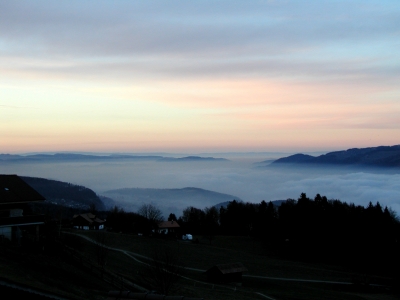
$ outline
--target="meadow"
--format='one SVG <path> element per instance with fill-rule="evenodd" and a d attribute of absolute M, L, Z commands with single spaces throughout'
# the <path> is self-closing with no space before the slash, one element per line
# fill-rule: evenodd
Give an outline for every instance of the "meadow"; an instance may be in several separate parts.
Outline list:
<path fill-rule="evenodd" d="M 342 266 L 303 262 L 299 261 L 285 260 L 278 257 L 265 254 L 265 246 L 256 240 L 249 237 L 239 237 L 217 236 L 210 245 L 208 240 L 198 237 L 198 242 L 180 241 L 105 232 L 102 240 L 109 247 L 120 249 L 128 252 L 129 256 L 122 252 L 109 250 L 107 255 L 105 268 L 122 276 L 139 285 L 146 286 L 146 281 L 142 278 L 143 270 L 150 261 L 146 258 L 151 258 L 155 252 L 172 251 L 177 255 L 178 263 L 184 267 L 181 271 L 182 277 L 177 285 L 176 294 L 185 296 L 200 297 L 206 299 L 329 299 L 397 299 L 396 295 L 384 285 L 392 283 L 390 278 L 379 277 L 373 274 L 359 273 Z M 232 284 L 220 285 L 207 283 L 204 271 L 216 264 L 230 263 L 241 262 L 248 270 L 243 276 L 243 282 L 240 287 Z M 84 253 L 90 257 L 96 257 L 97 246 L 82 238 Z M 98 241 L 99 232 L 78 232 L 82 235 Z"/>

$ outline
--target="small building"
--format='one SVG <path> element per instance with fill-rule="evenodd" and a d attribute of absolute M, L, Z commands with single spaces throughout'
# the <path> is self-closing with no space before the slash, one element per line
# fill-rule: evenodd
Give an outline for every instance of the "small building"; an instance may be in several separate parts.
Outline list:
<path fill-rule="evenodd" d="M 209 282 L 220 283 L 232 283 L 230 282 L 238 283 L 242 283 L 242 273 L 248 271 L 243 265 L 242 263 L 231 263 L 227 264 L 219 264 L 212 267 L 205 272 Z"/>
<path fill-rule="evenodd" d="M 179 224 L 175 221 L 163 221 L 158 224 L 158 227 L 157 232 L 161 234 L 176 235 L 179 233 L 180 229 L 180 228 Z"/>
<path fill-rule="evenodd" d="M 22 235 L 22 231 L 27 232 L 37 241 L 39 238 L 39 225 L 44 224 L 44 215 L 33 214 L 29 206 L 30 203 L 41 202 L 46 199 L 18 176 L 16 175 L 0 175 L 0 240 L 7 239 L 18 244 L 21 242 Z"/>
<path fill-rule="evenodd" d="M 99 218 L 95 215 L 91 213 L 83 213 L 85 214 L 74 215 L 73 218 L 73 227 L 77 229 L 88 230 L 100 230 L 104 229 L 105 221 L 105 220 Z"/>

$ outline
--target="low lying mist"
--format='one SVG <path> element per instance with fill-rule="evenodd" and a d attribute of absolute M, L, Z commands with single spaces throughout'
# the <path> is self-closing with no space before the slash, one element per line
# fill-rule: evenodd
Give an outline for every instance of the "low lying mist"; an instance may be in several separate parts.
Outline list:
<path fill-rule="evenodd" d="M 39 177 L 63 181 L 85 186 L 92 189 L 99 195 L 109 190 L 124 188 L 175 188 L 194 187 L 232 195 L 249 202 L 255 202 L 275 200 L 282 200 L 290 198 L 297 199 L 302 192 L 306 193 L 309 197 L 313 197 L 318 193 L 325 196 L 329 199 L 336 199 L 365 206 L 371 201 L 375 204 L 378 200 L 382 206 L 388 206 L 400 214 L 400 170 L 396 171 L 381 169 L 374 171 L 367 169 L 331 168 L 326 166 L 318 168 L 296 167 L 279 167 L 265 166 L 261 167 L 256 162 L 277 158 L 276 154 L 257 158 L 255 155 L 235 157 L 226 157 L 230 161 L 213 161 L 209 162 L 195 161 L 135 161 L 113 162 L 39 162 L 0 163 L 0 173 Z M 204 203 L 200 203 L 188 198 L 187 202 L 176 208 L 181 211 L 188 206 L 204 208 Z"/>

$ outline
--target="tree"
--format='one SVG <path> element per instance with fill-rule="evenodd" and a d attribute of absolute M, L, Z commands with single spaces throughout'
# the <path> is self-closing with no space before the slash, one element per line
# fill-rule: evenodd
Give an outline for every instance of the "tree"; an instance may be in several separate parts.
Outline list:
<path fill-rule="evenodd" d="M 243 202 L 234 200 L 230 201 L 225 210 L 220 210 L 220 221 L 221 229 L 225 234 L 234 235 L 247 234 L 250 226 L 252 225 L 247 222 L 250 218 L 248 216 L 248 210 L 246 206 Z"/>
<path fill-rule="evenodd" d="M 112 230 L 118 232 L 124 232 L 148 234 L 154 229 L 154 225 L 148 219 L 143 216 L 133 212 L 126 212 L 121 208 L 114 206 L 114 208 L 108 212 L 107 217 L 107 226 L 108 230 Z"/>
<path fill-rule="evenodd" d="M 168 221 L 177 221 L 177 218 L 175 214 L 171 213 L 170 214 L 168 218 Z"/>
<path fill-rule="evenodd" d="M 211 207 L 206 207 L 204 210 L 205 215 L 204 226 L 204 234 L 209 240 L 210 246 L 214 237 L 217 233 L 219 229 L 219 211 L 213 206 Z"/>
<path fill-rule="evenodd" d="M 189 232 L 193 234 L 197 234 L 202 233 L 205 216 L 205 214 L 203 210 L 190 206 L 183 210 L 182 219 L 184 226 L 185 229 Z"/>
<path fill-rule="evenodd" d="M 151 204 L 143 204 L 140 208 L 139 207 L 138 214 L 146 218 L 154 224 L 156 225 L 162 221 L 163 221 L 163 216 L 161 210 L 155 206 Z"/>

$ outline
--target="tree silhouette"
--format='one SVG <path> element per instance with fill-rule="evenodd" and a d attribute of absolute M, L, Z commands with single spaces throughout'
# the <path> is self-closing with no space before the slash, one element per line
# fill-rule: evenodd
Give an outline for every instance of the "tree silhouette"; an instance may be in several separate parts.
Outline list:
<path fill-rule="evenodd" d="M 177 218 L 175 214 L 171 213 L 170 214 L 168 218 L 168 221 L 177 221 Z"/>
<path fill-rule="evenodd" d="M 146 218 L 152 223 L 155 225 L 156 225 L 162 221 L 163 221 L 162 211 L 155 206 L 151 204 L 144 204 L 139 208 L 138 213 L 138 214 Z"/>

